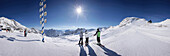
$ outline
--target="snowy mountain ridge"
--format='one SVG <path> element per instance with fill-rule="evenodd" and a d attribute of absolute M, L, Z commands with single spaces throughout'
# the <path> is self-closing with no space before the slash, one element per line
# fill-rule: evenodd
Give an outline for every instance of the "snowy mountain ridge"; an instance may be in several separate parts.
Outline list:
<path fill-rule="evenodd" d="M 118 33 L 122 34 L 122 32 L 124 32 L 130 29 L 140 28 L 149 29 L 156 29 L 154 30 L 159 29 L 169 29 L 170 27 L 170 19 L 167 19 L 161 22 L 155 23 L 147 23 L 149 22 L 144 19 L 145 18 L 132 17 L 127 17 L 121 21 L 119 25 L 115 26 L 112 26 L 108 27 L 105 31 L 104 29 L 102 33 L 103 35 L 107 35 L 112 34 L 110 35 L 115 34 L 120 34 Z"/>
<path fill-rule="evenodd" d="M 170 25 L 170 19 L 167 19 L 161 22 L 160 23 L 160 24 L 169 25 Z"/>
<path fill-rule="evenodd" d="M 10 27 L 13 29 L 23 29 L 28 28 L 26 27 L 23 25 L 22 25 L 18 22 L 13 19 L 9 19 L 4 17 L 0 17 L 0 25 L 4 26 L 3 27 L 3 28 Z"/>
<path fill-rule="evenodd" d="M 12 31 L 12 32 L 16 30 L 18 31 L 22 31 L 21 32 L 26 29 L 27 29 L 30 34 L 31 32 L 34 33 L 39 33 L 39 31 L 37 29 L 33 28 L 28 28 L 25 26 L 21 24 L 13 19 L 9 19 L 5 17 L 0 17 L 0 29 L 5 29 L 3 30 L 7 29 L 11 29 L 9 30 Z"/>
<path fill-rule="evenodd" d="M 132 17 L 128 17 L 124 19 L 120 22 L 119 27 L 120 25 L 120 27 L 128 25 L 134 23 L 138 25 L 145 24 L 147 21 L 143 18 Z"/>
<path fill-rule="evenodd" d="M 146 26 L 144 27 L 151 26 L 162 27 L 166 27 L 170 26 L 170 19 L 167 19 L 161 22 L 155 23 L 151 23 L 153 24 L 148 23 L 148 21 L 143 18 L 133 17 L 128 17 L 124 19 L 123 19 L 118 26 L 114 26 L 114 27 L 118 27 L 129 26 L 133 25 L 134 26 Z"/>

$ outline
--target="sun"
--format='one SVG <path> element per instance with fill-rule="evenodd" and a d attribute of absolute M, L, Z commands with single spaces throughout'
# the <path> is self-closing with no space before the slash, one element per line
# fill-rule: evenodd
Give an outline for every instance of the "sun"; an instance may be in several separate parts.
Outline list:
<path fill-rule="evenodd" d="M 82 13 L 82 9 L 80 5 L 79 7 L 76 8 L 77 13 L 80 14 Z"/>

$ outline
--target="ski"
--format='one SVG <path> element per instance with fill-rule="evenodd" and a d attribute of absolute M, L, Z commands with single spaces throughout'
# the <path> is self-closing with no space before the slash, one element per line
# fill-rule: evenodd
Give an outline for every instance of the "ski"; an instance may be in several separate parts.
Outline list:
<path fill-rule="evenodd" d="M 75 45 L 84 46 L 81 44 L 77 44 Z"/>
<path fill-rule="evenodd" d="M 90 44 L 85 44 L 84 48 L 85 47 L 86 47 Z"/>
<path fill-rule="evenodd" d="M 102 44 L 95 43 L 93 44 L 97 45 L 101 47 L 106 47 Z"/>

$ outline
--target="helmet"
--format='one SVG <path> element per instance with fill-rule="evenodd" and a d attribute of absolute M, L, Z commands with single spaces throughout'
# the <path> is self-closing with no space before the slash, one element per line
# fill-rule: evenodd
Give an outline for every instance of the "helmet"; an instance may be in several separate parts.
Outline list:
<path fill-rule="evenodd" d="M 99 31 L 99 28 L 96 30 Z"/>

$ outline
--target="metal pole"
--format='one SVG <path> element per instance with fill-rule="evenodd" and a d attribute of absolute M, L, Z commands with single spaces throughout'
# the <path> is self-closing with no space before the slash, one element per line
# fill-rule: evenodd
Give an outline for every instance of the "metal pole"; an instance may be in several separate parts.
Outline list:
<path fill-rule="evenodd" d="M 45 11 L 46 7 L 46 3 L 45 5 L 46 0 L 41 0 L 40 3 L 40 12 L 39 10 L 40 14 L 40 18 L 42 18 L 42 21 L 41 19 L 40 24 L 42 24 L 41 35 L 42 33 L 42 42 L 46 42 L 44 40 L 44 33 L 45 35 L 44 30 L 44 23 L 46 23 L 46 19 L 43 19 L 47 16 L 47 12 Z"/>

